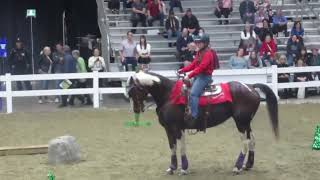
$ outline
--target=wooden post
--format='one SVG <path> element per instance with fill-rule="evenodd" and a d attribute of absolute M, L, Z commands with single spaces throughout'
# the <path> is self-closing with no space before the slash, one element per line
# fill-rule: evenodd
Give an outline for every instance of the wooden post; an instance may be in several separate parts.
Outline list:
<path fill-rule="evenodd" d="M 48 145 L 40 145 L 38 146 L 30 146 L 12 147 L 0 147 L 0 156 L 15 155 L 29 155 L 40 154 L 44 154 L 48 153 Z"/>

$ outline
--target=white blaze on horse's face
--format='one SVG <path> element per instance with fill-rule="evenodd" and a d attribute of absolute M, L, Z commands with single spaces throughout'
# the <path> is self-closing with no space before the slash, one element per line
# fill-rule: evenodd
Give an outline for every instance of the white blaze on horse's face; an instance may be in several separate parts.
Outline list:
<path fill-rule="evenodd" d="M 160 83 L 160 81 L 159 77 L 146 73 L 142 71 L 140 71 L 133 76 L 133 77 L 138 80 L 141 85 L 146 86 L 150 86 L 154 85 L 155 81 L 156 83 Z"/>

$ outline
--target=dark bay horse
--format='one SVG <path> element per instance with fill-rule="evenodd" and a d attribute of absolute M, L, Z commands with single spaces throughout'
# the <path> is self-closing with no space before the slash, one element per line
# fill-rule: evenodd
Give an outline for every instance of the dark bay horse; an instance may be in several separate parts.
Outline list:
<path fill-rule="evenodd" d="M 233 171 L 234 173 L 238 173 L 245 169 L 247 170 L 252 168 L 254 164 L 254 155 L 255 141 L 250 124 L 260 104 L 260 96 L 256 89 L 260 89 L 261 92 L 265 94 L 267 107 L 273 131 L 276 138 L 279 136 L 278 121 L 278 105 L 276 96 L 268 86 L 263 84 L 258 84 L 248 85 L 237 82 L 228 82 L 233 100 L 234 101 L 215 105 L 208 105 L 206 111 L 202 108 L 200 108 L 200 115 L 206 112 L 208 116 L 207 124 L 207 128 L 216 126 L 222 123 L 231 117 L 234 119 L 237 128 L 240 133 L 240 136 L 243 143 L 243 147 L 236 161 Z M 178 162 L 176 152 L 178 145 L 180 146 L 181 154 L 181 174 L 187 174 L 188 164 L 185 141 L 185 129 L 196 129 L 199 127 L 185 127 L 184 122 L 185 105 L 173 105 L 169 99 L 170 94 L 175 82 L 167 78 L 157 74 L 149 72 L 147 73 L 140 71 L 129 78 L 127 82 L 127 91 L 129 96 L 133 102 L 133 109 L 136 114 L 144 111 L 144 101 L 149 93 L 151 94 L 157 106 L 156 111 L 160 123 L 165 129 L 168 139 L 171 152 L 171 163 L 167 172 L 169 174 L 173 174 L 178 167 Z M 244 162 L 247 154 L 248 158 L 246 163 Z"/>

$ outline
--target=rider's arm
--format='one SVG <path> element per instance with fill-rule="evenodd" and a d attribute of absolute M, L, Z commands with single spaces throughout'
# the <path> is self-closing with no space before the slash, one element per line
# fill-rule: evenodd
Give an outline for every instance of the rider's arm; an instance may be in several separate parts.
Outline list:
<path fill-rule="evenodd" d="M 201 73 L 205 72 L 208 68 L 208 67 L 214 65 L 212 64 L 213 62 L 213 58 L 212 53 L 207 52 L 203 57 L 203 59 L 202 59 L 200 64 L 187 76 L 190 78 L 191 78 L 200 74 Z"/>

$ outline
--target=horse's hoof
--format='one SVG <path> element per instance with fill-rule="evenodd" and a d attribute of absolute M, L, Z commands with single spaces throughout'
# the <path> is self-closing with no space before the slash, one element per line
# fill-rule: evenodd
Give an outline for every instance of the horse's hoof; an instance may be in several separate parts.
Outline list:
<path fill-rule="evenodd" d="M 170 168 L 169 167 L 166 171 L 166 174 L 169 175 L 173 175 L 174 174 L 174 170 Z"/>
<path fill-rule="evenodd" d="M 249 166 L 243 166 L 243 168 L 242 169 L 246 171 L 250 171 L 252 169 L 252 165 L 251 167 Z"/>
<path fill-rule="evenodd" d="M 242 171 L 242 169 L 237 169 L 239 168 L 235 167 L 233 169 L 233 175 L 239 175 Z"/>
<path fill-rule="evenodd" d="M 179 176 L 180 175 L 181 176 L 188 175 L 188 171 L 186 170 L 181 169 L 180 172 Z"/>

